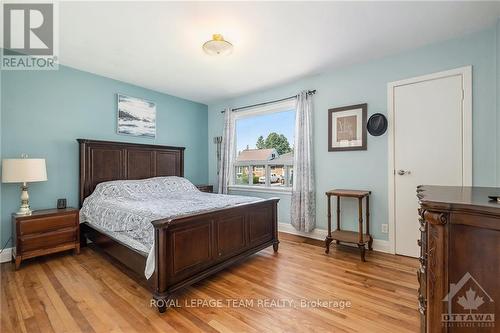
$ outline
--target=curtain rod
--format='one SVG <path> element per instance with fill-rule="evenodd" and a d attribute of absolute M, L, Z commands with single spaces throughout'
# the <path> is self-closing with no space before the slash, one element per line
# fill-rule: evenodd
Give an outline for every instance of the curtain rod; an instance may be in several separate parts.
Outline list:
<path fill-rule="evenodd" d="M 233 112 L 249 108 L 254 107 L 261 106 L 265 105 L 279 102 L 291 99 L 295 99 L 296 97 L 296 95 L 285 98 L 279 99 L 261 103 L 250 105 L 245 106 L 236 108 L 232 110 Z M 316 92 L 316 90 L 310 90 L 306 93 L 309 95 L 314 95 Z M 226 110 L 222 110 L 221 113 L 224 113 L 225 111 Z"/>

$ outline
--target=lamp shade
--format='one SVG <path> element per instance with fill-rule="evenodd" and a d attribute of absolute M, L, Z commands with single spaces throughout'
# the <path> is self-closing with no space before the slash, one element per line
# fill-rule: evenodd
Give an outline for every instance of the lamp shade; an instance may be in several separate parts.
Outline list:
<path fill-rule="evenodd" d="M 46 166 L 45 159 L 20 158 L 22 159 L 2 159 L 2 183 L 18 183 L 31 182 L 46 181 L 47 179 Z"/>

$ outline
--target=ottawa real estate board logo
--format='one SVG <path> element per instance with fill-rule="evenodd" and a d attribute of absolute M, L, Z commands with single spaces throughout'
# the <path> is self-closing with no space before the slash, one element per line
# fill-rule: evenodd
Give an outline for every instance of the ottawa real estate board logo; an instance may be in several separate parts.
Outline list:
<path fill-rule="evenodd" d="M 18 2 L 12 3 L 7 3 L 3 2 L 2 6 L 3 30 L 2 38 L 3 36 L 1 63 L 1 70 L 54 70 L 58 69 L 58 50 L 57 17 L 58 11 L 57 3 L 22 3 Z"/>
<path fill-rule="evenodd" d="M 495 327 L 495 304 L 493 299 L 468 271 L 457 283 L 451 283 L 448 294 L 444 297 L 442 301 L 447 303 L 447 313 L 442 314 L 442 326 L 449 327 L 476 328 Z"/>

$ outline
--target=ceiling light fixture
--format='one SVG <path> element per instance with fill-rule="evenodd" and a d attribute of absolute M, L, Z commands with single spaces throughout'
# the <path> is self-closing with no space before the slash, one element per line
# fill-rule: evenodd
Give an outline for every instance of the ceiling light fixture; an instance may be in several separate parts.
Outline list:
<path fill-rule="evenodd" d="M 213 35 L 212 39 L 208 41 L 203 44 L 203 49 L 207 54 L 212 55 L 226 55 L 231 53 L 233 48 L 233 45 L 229 42 L 225 40 L 221 34 L 213 34 Z"/>

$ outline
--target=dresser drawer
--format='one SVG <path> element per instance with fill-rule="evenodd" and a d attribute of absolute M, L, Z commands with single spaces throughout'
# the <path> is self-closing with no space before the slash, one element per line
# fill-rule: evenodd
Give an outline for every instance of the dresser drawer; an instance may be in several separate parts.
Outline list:
<path fill-rule="evenodd" d="M 66 214 L 57 216 L 43 217 L 34 219 L 24 220 L 20 222 L 20 234 L 23 235 L 30 234 L 43 233 L 58 230 L 69 227 L 74 227 L 77 223 L 75 214 Z"/>
<path fill-rule="evenodd" d="M 22 252 L 30 251 L 46 249 L 65 244 L 70 243 L 74 244 L 77 239 L 77 228 L 73 226 L 54 231 L 41 234 L 36 234 L 26 235 L 21 237 L 22 243 Z"/>

